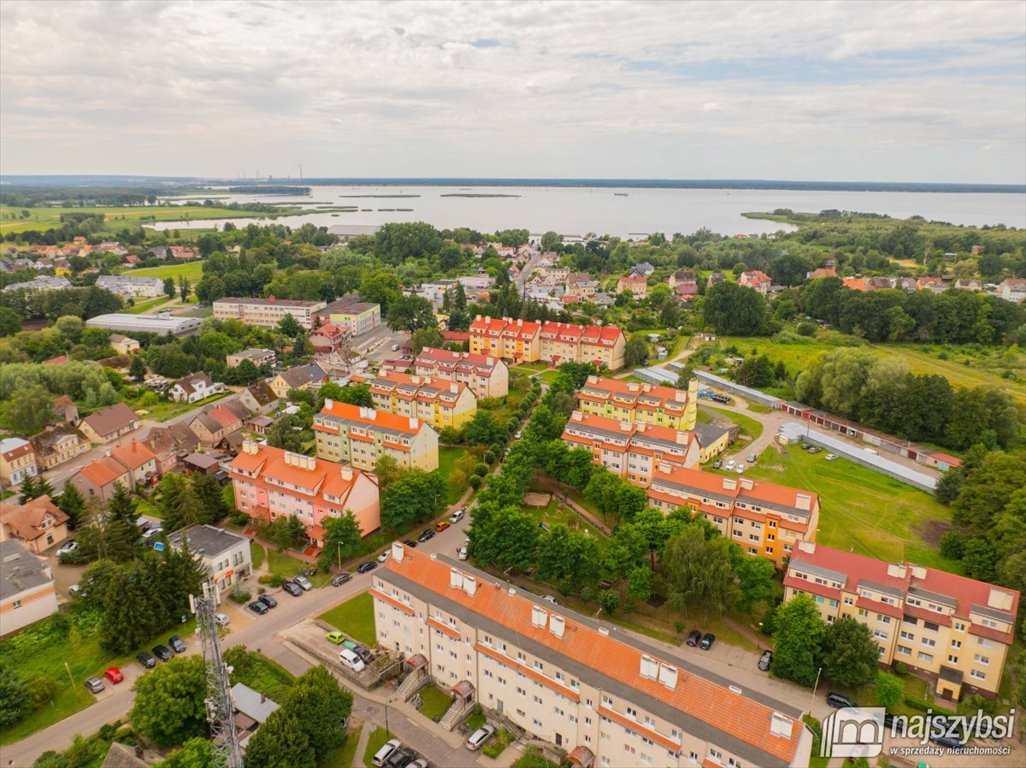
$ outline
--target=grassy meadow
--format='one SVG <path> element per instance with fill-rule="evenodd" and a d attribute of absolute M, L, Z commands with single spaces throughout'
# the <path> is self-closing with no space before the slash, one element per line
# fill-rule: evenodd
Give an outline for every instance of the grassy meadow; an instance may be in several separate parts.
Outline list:
<path fill-rule="evenodd" d="M 123 273 L 131 276 L 150 277 L 154 276 L 163 279 L 170 277 L 177 281 L 179 277 L 185 277 L 193 286 L 203 278 L 203 261 L 192 261 L 181 263 L 174 263 L 156 267 L 148 267 L 128 270 Z"/>
<path fill-rule="evenodd" d="M 240 211 L 199 205 L 121 207 L 59 207 L 25 208 L 0 205 L 0 235 L 19 233 L 32 230 L 44 231 L 61 227 L 61 214 L 103 214 L 105 218 L 105 230 L 113 231 L 127 225 L 134 226 L 160 221 L 176 221 L 233 218 L 244 218 L 269 215 L 264 213 Z M 25 219 L 21 215 L 21 210 L 29 210 L 29 216 Z M 281 213 L 291 213 L 289 209 L 283 209 Z"/>

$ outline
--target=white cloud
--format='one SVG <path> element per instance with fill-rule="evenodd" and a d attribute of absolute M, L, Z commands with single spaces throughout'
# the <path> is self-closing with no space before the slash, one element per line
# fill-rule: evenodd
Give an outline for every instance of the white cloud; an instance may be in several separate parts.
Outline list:
<path fill-rule="evenodd" d="M 745 177 L 757 156 L 760 175 L 782 178 L 1023 181 L 1026 174 L 1026 12 L 1020 3 L 560 3 L 533 3 L 121 2 L 7 2 L 0 5 L 0 169 L 7 173 L 66 172 L 234 175 L 238 168 L 287 175 L 301 155 L 307 175 L 484 176 L 609 176 L 622 167 L 636 176 L 693 178 L 697 166 L 704 176 Z"/>

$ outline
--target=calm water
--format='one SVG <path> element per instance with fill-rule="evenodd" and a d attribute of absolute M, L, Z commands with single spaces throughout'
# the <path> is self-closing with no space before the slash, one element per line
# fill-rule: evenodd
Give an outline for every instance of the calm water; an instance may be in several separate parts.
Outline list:
<path fill-rule="evenodd" d="M 277 222 L 296 227 L 308 222 L 321 226 L 371 226 L 391 222 L 426 221 L 440 229 L 464 226 L 484 232 L 523 227 L 537 234 L 551 229 L 565 235 L 608 234 L 624 237 L 633 234 L 691 232 L 703 227 L 725 235 L 767 233 L 790 228 L 774 222 L 745 219 L 740 213 L 784 208 L 812 212 L 829 209 L 879 213 L 898 218 L 919 215 L 927 219 L 966 225 L 997 225 L 1026 228 L 1026 195 L 1011 193 L 968 193 L 691 189 L 620 189 L 577 187 L 530 187 L 314 186 L 308 198 L 262 195 L 229 195 L 230 201 L 289 202 L 305 206 L 358 206 L 356 212 L 325 212 L 278 218 Z M 163 222 L 153 225 L 158 229 L 206 228 L 224 225 L 222 219 L 190 222 Z M 480 194 L 513 195 L 517 197 L 442 197 L 448 194 Z M 370 196 L 372 195 L 416 195 L 416 197 L 374 197 Z"/>

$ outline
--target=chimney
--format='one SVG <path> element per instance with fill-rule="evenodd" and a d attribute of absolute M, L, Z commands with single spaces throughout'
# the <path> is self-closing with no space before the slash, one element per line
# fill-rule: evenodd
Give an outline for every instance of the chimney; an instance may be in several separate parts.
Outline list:
<path fill-rule="evenodd" d="M 244 440 L 242 445 L 242 449 L 243 453 L 248 454 L 254 455 L 258 453 L 259 449 L 259 445 L 255 441 L 249 440 Z"/>
<path fill-rule="evenodd" d="M 1013 594 L 1005 590 L 992 587 L 988 597 L 987 606 L 998 610 L 1007 611 L 1011 610 L 1014 600 Z"/>
<path fill-rule="evenodd" d="M 752 490 L 754 487 L 754 482 L 751 478 L 745 477 L 741 477 L 740 482 L 741 488 L 748 490 Z"/>
<path fill-rule="evenodd" d="M 576 410 L 571 413 L 571 420 L 579 422 L 583 421 L 583 412 Z"/>
<path fill-rule="evenodd" d="M 807 511 L 811 509 L 811 496 L 800 493 L 796 495 L 795 507 L 799 509 Z"/>
<path fill-rule="evenodd" d="M 450 387 L 449 388 L 451 393 L 455 394 L 457 393 L 459 388 L 457 383 L 453 382 L 454 383 L 450 383 Z"/>
<path fill-rule="evenodd" d="M 907 569 L 905 565 L 900 563 L 888 563 L 887 568 L 887 575 L 899 579 L 904 579 L 907 573 Z"/>
<path fill-rule="evenodd" d="M 676 443 L 682 445 L 687 445 L 690 441 L 691 433 L 679 429 L 676 433 Z"/>
<path fill-rule="evenodd" d="M 628 391 L 634 393 L 641 391 L 641 389 L 639 385 L 635 383 L 628 383 Z"/>
<path fill-rule="evenodd" d="M 410 429 L 415 430 L 419 429 L 419 420 L 415 417 L 409 417 L 409 425 Z"/>
<path fill-rule="evenodd" d="M 324 402 L 324 408 L 329 409 L 329 410 L 333 408 L 334 403 L 333 399 L 327 398 L 326 398 Z"/>
<path fill-rule="evenodd" d="M 908 564 L 911 571 L 911 575 L 915 578 L 920 579 L 925 579 L 927 576 L 927 569 L 922 566 L 910 563 Z"/>
<path fill-rule="evenodd" d="M 341 465 L 340 472 L 342 479 L 347 481 L 351 481 L 353 477 L 353 471 L 351 465 Z"/>
<path fill-rule="evenodd" d="M 624 432 L 630 432 L 631 428 L 631 422 L 627 421 L 620 421 L 619 426 L 620 430 Z"/>
<path fill-rule="evenodd" d="M 722 486 L 724 490 L 735 491 L 737 486 L 736 480 L 732 478 L 724 477 Z"/>
<path fill-rule="evenodd" d="M 800 540 L 798 543 L 798 547 L 799 551 L 804 552 L 810 554 L 814 554 L 816 549 L 815 542 L 804 540 Z"/>

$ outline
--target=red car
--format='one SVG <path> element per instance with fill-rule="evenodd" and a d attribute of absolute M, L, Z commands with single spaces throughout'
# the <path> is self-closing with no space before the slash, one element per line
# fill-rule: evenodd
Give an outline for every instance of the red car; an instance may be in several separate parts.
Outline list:
<path fill-rule="evenodd" d="M 119 669 L 114 667 L 105 669 L 104 676 L 114 685 L 123 681 L 123 675 Z"/>

